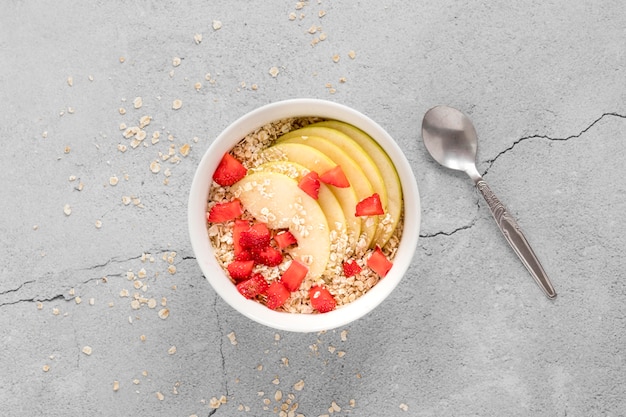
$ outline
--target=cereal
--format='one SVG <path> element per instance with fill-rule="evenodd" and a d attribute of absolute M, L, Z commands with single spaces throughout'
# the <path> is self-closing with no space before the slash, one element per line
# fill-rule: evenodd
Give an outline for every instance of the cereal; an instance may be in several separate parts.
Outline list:
<path fill-rule="evenodd" d="M 380 281 L 380 276 L 371 268 L 367 268 L 366 261 L 372 252 L 363 236 L 351 236 L 333 229 L 330 233 L 331 253 L 329 261 L 321 275 L 313 278 L 306 278 L 297 290 L 291 292 L 287 301 L 278 308 L 279 311 L 308 314 L 316 312 L 311 305 L 308 291 L 313 287 L 319 285 L 326 287 L 334 299 L 337 307 L 351 303 L 366 293 Z M 246 135 L 231 149 L 230 154 L 247 168 L 253 172 L 256 167 L 269 161 L 278 161 L 286 159 L 285 155 L 268 151 L 263 152 L 284 134 L 323 120 L 312 118 L 290 118 L 267 124 Z M 234 260 L 233 245 L 233 221 L 220 223 L 207 223 L 207 231 L 218 262 L 226 270 L 228 265 Z M 207 205 L 208 210 L 216 203 L 229 201 L 238 196 L 235 187 L 221 186 L 213 182 L 209 194 Z M 286 252 L 283 263 L 276 267 L 269 267 L 262 265 L 255 265 L 255 271 L 261 273 L 268 283 L 279 280 L 289 264 L 290 255 Z M 393 259 L 399 243 L 402 230 L 402 216 L 399 221 L 390 238 L 381 249 L 389 260 Z M 344 274 L 343 260 L 354 259 L 362 270 L 358 274 L 348 277 Z M 392 231 L 390 214 L 380 215 L 378 227 L 380 231 Z M 301 216 L 297 216 L 292 220 L 300 224 L 307 221 Z M 257 296 L 257 302 L 266 303 L 266 296 Z M 242 219 L 251 220 L 250 213 L 244 211 Z M 341 333 L 341 341 L 347 341 L 347 331 Z M 269 219 L 272 213 L 260 211 L 261 215 Z M 286 171 L 281 173 L 296 179 L 298 172 L 292 175 Z M 334 347 L 332 352 L 341 357 L 346 354 L 342 351 L 336 352 Z M 307 257 L 302 255 L 301 260 L 307 264 Z M 305 235 L 308 231 L 298 229 Z M 257 220 L 265 221 L 257 215 Z M 261 194 L 263 187 L 259 185 Z"/>

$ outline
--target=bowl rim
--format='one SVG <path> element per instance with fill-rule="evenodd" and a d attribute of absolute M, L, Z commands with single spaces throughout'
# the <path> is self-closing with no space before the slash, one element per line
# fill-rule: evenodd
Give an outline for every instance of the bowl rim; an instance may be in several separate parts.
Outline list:
<path fill-rule="evenodd" d="M 241 116 L 222 131 L 209 146 L 200 160 L 193 178 L 188 200 L 188 231 L 193 251 L 203 274 L 220 297 L 233 308 L 253 321 L 278 330 L 297 332 L 313 332 L 333 329 L 350 323 L 366 315 L 384 301 L 402 279 L 413 259 L 417 246 L 421 219 L 420 198 L 414 173 L 402 150 L 393 138 L 377 123 L 367 116 L 348 106 L 323 99 L 299 98 L 278 101 L 263 105 Z M 241 296 L 216 260 L 206 225 L 206 206 L 213 173 L 219 161 L 214 155 L 223 155 L 247 134 L 271 122 L 293 117 L 307 117 L 311 116 L 343 121 L 357 127 L 370 135 L 387 153 L 396 167 L 402 188 L 404 211 L 403 233 L 391 269 L 387 275 L 365 294 L 348 304 L 324 314 L 302 314 L 281 312 L 272 310 L 254 300 L 248 300 Z"/>

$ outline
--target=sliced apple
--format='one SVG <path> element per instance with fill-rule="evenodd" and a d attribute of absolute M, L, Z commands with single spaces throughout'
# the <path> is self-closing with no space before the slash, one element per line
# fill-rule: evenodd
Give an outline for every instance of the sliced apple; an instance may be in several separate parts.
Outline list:
<path fill-rule="evenodd" d="M 350 183 L 350 187 L 354 189 L 358 200 L 360 201 L 372 195 L 374 190 L 363 169 L 356 163 L 354 159 L 337 145 L 328 140 L 318 136 L 297 136 L 279 139 L 278 144 L 287 143 L 296 143 L 305 145 L 318 150 L 326 155 L 335 163 L 341 166 L 343 171 Z M 375 235 L 377 230 L 378 220 L 377 216 L 362 217 L 362 234 L 365 238 L 366 246 L 369 247 L 373 244 Z"/>
<path fill-rule="evenodd" d="M 305 137 L 314 136 L 323 138 L 331 142 L 336 145 L 353 159 L 362 170 L 370 183 L 373 189 L 380 197 L 383 208 L 387 213 L 388 195 L 384 180 L 379 169 L 374 161 L 361 145 L 360 145 L 348 135 L 334 128 L 327 127 L 314 124 L 290 132 L 280 137 L 277 142 L 300 136 Z"/>
<path fill-rule="evenodd" d="M 273 172 L 260 171 L 251 173 L 233 185 L 233 190 L 245 209 L 258 220 L 267 223 L 270 228 L 279 229 L 287 228 L 298 241 L 298 245 L 288 251 L 291 255 L 309 268 L 308 276 L 314 279 L 320 276 L 325 270 L 330 257 L 330 233 L 326 217 L 317 201 L 313 199 L 300 189 L 296 181 L 284 174 Z"/>
<path fill-rule="evenodd" d="M 382 232 L 377 236 L 376 241 L 379 246 L 383 247 L 394 232 L 400 219 L 402 211 L 402 189 L 399 177 L 392 161 L 387 154 L 373 138 L 363 131 L 352 125 L 339 121 L 333 120 L 329 120 L 309 125 L 312 127 L 317 126 L 335 129 L 342 132 L 350 137 L 364 149 L 372 159 L 379 169 L 387 190 L 388 200 L 387 211 L 390 217 L 388 225 L 383 223 Z"/>
<path fill-rule="evenodd" d="M 346 234 L 346 219 L 342 207 L 333 193 L 328 186 L 322 183 L 320 187 L 317 201 L 325 215 L 330 229 L 342 235 Z M 298 181 L 311 170 L 300 164 L 290 161 L 274 161 L 265 163 L 253 168 L 253 172 L 263 171 L 264 172 L 277 172 L 286 175 L 294 180 Z"/>
<path fill-rule="evenodd" d="M 260 156 L 262 160 L 269 161 L 284 161 L 288 160 L 300 164 L 309 170 L 313 170 L 317 172 L 324 172 L 335 167 L 337 164 L 320 151 L 305 145 L 294 143 L 280 143 L 272 146 L 264 150 Z M 361 232 L 361 219 L 355 216 L 355 209 L 356 205 L 359 201 L 353 188 L 340 188 L 332 187 L 331 190 L 337 199 L 342 208 L 346 221 L 346 228 L 353 251 Z"/>

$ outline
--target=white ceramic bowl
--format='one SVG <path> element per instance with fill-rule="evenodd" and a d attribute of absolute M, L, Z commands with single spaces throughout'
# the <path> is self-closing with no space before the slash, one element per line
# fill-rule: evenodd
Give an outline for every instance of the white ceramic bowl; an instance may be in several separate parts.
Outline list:
<path fill-rule="evenodd" d="M 230 306 L 252 320 L 275 329 L 299 332 L 313 332 L 340 327 L 358 319 L 370 312 L 382 302 L 398 284 L 409 267 L 416 249 L 421 216 L 419 195 L 415 177 L 405 156 L 394 140 L 380 125 L 354 109 L 329 101 L 314 99 L 292 99 L 265 105 L 241 117 L 225 129 L 213 142 L 204 155 L 194 176 L 188 203 L 188 224 L 192 247 L 203 274 L 215 290 Z M 206 214 L 207 200 L 213 174 L 224 153 L 228 151 L 247 134 L 268 123 L 286 118 L 303 116 L 314 116 L 346 122 L 366 132 L 380 144 L 395 164 L 402 185 L 404 208 L 404 218 L 402 238 L 391 269 L 385 277 L 364 295 L 351 303 L 324 314 L 297 314 L 274 311 L 255 301 L 244 298 L 237 290 L 215 258 L 213 248 L 209 240 L 206 224 Z"/>

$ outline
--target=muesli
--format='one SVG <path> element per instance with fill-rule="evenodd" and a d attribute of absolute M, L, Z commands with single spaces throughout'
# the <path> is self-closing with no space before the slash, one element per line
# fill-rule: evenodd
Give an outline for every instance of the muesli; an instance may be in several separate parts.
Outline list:
<path fill-rule="evenodd" d="M 207 229 L 216 258 L 243 296 L 254 299 L 272 309 L 292 313 L 315 313 L 326 312 L 354 301 L 376 285 L 391 267 L 402 233 L 403 211 L 401 195 L 397 188 L 393 188 L 394 195 L 387 196 L 383 183 L 374 189 L 381 192 L 358 200 L 353 215 L 345 209 L 345 197 L 340 194 L 353 184 L 340 184 L 347 179 L 337 164 L 324 172 L 316 172 L 308 167 L 290 161 L 288 149 L 300 149 L 281 145 L 291 141 L 309 146 L 308 136 L 293 134 L 328 127 L 323 120 L 316 118 L 289 118 L 265 125 L 247 135 L 223 157 L 209 192 L 207 207 Z M 269 186 L 272 178 L 283 180 L 290 186 L 290 180 L 297 184 L 299 189 L 312 197 L 310 206 L 306 196 L 284 203 L 297 206 L 304 215 L 294 217 L 288 227 L 271 229 L 273 213 L 266 207 L 253 209 L 253 202 L 246 208 L 245 194 L 256 186 L 267 199 L 280 200 L 290 188 L 282 185 Z M 319 271 L 313 271 L 317 265 L 312 257 L 298 251 L 298 236 L 302 241 L 318 233 L 327 238 L 328 254 Z M 326 215 L 321 225 L 309 225 L 307 217 L 314 216 L 319 205 Z M 342 202 L 345 214 L 330 210 L 339 206 L 338 200 Z M 333 213 L 344 220 L 345 225 L 333 218 Z M 383 203 L 392 213 L 380 209 Z M 273 195 L 267 196 L 267 190 L 272 190 Z M 251 181 L 257 177 L 264 180 Z"/>

